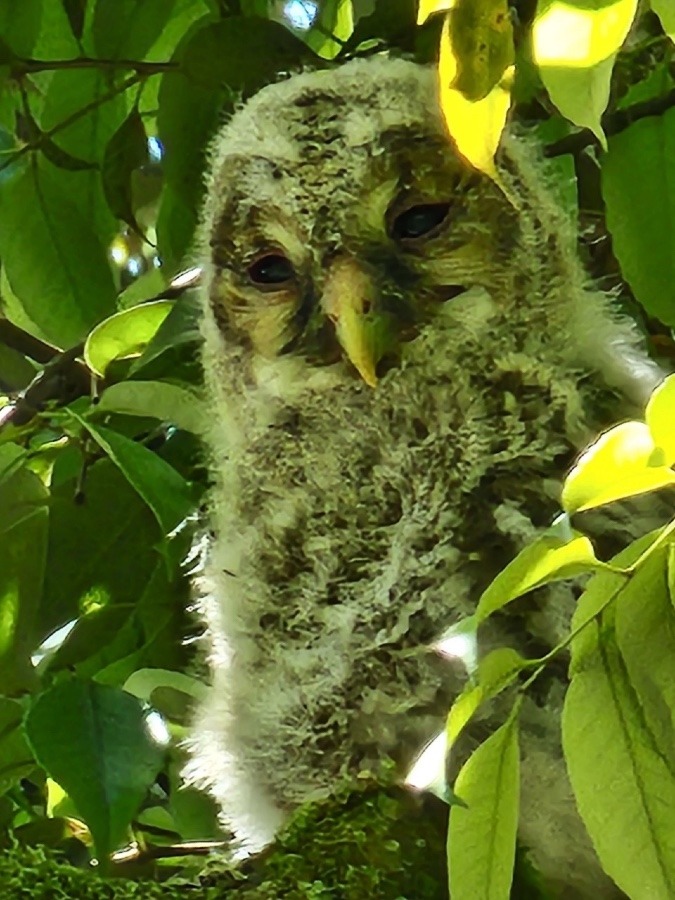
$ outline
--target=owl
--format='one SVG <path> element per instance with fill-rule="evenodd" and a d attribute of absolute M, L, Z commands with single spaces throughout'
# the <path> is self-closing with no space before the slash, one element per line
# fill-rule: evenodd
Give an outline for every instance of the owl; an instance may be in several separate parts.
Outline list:
<path fill-rule="evenodd" d="M 327 795 L 339 781 L 390 757 L 402 771 L 441 728 L 466 674 L 429 648 L 441 633 L 473 611 L 478 597 L 498 572 L 557 512 L 561 478 L 579 448 L 648 393 L 660 378 L 632 324 L 616 312 L 608 296 L 589 287 L 577 255 L 574 229 L 548 187 L 546 172 L 529 137 L 507 133 L 498 160 L 504 191 L 455 152 L 439 112 L 435 71 L 409 61 L 376 55 L 327 70 L 301 73 L 264 88 L 235 113 L 213 142 L 201 228 L 203 364 L 209 403 L 208 447 L 212 476 L 209 560 L 199 586 L 212 684 L 194 722 L 188 778 L 212 791 L 243 855 L 263 848 L 300 803 Z M 586 837 L 566 777 L 558 730 L 565 675 L 563 665 L 542 680 L 523 705 L 520 841 L 561 897 L 615 897 Z M 564 635 L 575 599 L 571 588 L 555 586 L 489 619 L 480 635 L 479 653 L 507 645 L 530 657 L 543 655 Z M 499 703 L 478 716 L 468 731 L 474 747 L 501 721 Z"/>

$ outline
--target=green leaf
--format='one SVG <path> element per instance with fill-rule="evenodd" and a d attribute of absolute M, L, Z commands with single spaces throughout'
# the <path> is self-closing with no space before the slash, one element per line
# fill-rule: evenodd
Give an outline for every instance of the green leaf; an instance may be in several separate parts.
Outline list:
<path fill-rule="evenodd" d="M 198 435 L 203 433 L 207 416 L 202 401 L 194 392 L 176 385 L 157 381 L 127 381 L 112 385 L 105 390 L 96 408 L 97 412 L 115 412 L 138 416 L 153 417 L 182 429 Z"/>
<path fill-rule="evenodd" d="M 19 780 L 29 774 L 35 764 L 29 747 L 26 742 L 22 727 L 24 708 L 22 704 L 6 697 L 0 697 L 0 795 L 19 782 Z"/>
<path fill-rule="evenodd" d="M 141 229 L 136 220 L 132 197 L 132 174 L 148 161 L 147 137 L 143 121 L 138 111 L 134 109 L 111 137 L 104 154 L 102 172 L 103 188 L 110 209 L 115 217 L 125 222 L 135 231 L 140 233 Z"/>
<path fill-rule="evenodd" d="M 118 228 L 118 223 L 110 211 L 104 194 L 100 170 L 108 144 L 127 116 L 132 94 L 127 92 L 108 97 L 114 85 L 107 72 L 95 69 L 65 69 L 53 73 L 44 100 L 40 123 L 42 130 L 48 130 L 72 118 L 71 124 L 61 128 L 53 137 L 53 143 L 73 158 L 96 167 L 94 171 L 73 171 L 67 181 L 59 171 L 59 186 L 66 189 L 71 199 L 87 222 L 90 229 L 107 249 Z M 91 106 L 86 115 L 78 116 L 79 110 Z"/>
<path fill-rule="evenodd" d="M 27 737 L 37 759 L 47 772 L 71 797 L 91 831 L 99 858 L 103 863 L 124 838 L 127 828 L 163 763 L 165 748 L 152 738 L 147 715 L 137 699 L 119 689 L 78 680 L 71 680 L 57 684 L 37 697 L 26 716 L 25 727 Z"/>
<path fill-rule="evenodd" d="M 371 39 L 390 45 L 412 50 L 418 32 L 415 27 L 416 19 L 416 4 L 410 0 L 375 0 L 374 10 L 370 15 L 361 17 L 358 21 L 346 48 L 346 52 L 352 52 L 361 44 Z"/>
<path fill-rule="evenodd" d="M 673 677 L 673 662 L 675 658 L 675 614 L 670 599 L 667 574 L 668 555 L 673 546 L 664 545 L 658 548 L 640 566 L 617 598 L 615 616 L 616 641 L 632 685 L 638 696 L 644 715 L 646 725 L 669 764 L 671 771 L 675 774 L 675 681 Z"/>
<path fill-rule="evenodd" d="M 479 664 L 477 682 L 467 686 L 452 705 L 447 722 L 448 749 L 451 748 L 480 705 L 496 696 L 515 681 L 520 671 L 529 665 L 527 661 L 511 648 L 497 648 L 489 653 Z"/>
<path fill-rule="evenodd" d="M 74 36 L 78 40 L 82 39 L 87 4 L 88 0 L 62 0 L 64 9 Z"/>
<path fill-rule="evenodd" d="M 509 900 L 515 857 L 519 799 L 519 758 L 517 717 L 513 713 L 508 721 L 479 746 L 462 768 L 453 788 L 467 806 L 451 805 L 448 835 L 448 861 L 450 894 L 454 900 L 475 900 L 480 897 L 486 900 Z"/>
<path fill-rule="evenodd" d="M 180 71 L 165 73 L 159 92 L 158 132 L 165 149 L 164 167 L 165 183 L 157 225 L 158 248 L 165 265 L 171 273 L 179 268 L 192 239 L 203 192 L 202 175 L 205 163 L 205 148 L 222 118 L 223 108 L 232 108 L 234 95 L 242 93 L 248 95 L 272 79 L 276 73 L 307 60 L 310 55 L 303 43 L 281 25 L 271 21 L 235 16 L 190 31 L 175 51 L 173 60 L 180 63 Z"/>
<path fill-rule="evenodd" d="M 675 833 L 672 827 L 672 810 L 675 804 L 675 777 L 645 728 L 641 707 L 618 651 L 609 633 L 600 632 L 595 652 L 587 654 L 583 668 L 574 675 L 566 697 L 562 720 L 563 746 L 569 775 L 578 809 L 605 870 L 629 897 L 669 897 L 675 895 Z"/>
<path fill-rule="evenodd" d="M 183 347 L 187 344 L 200 345 L 202 341 L 199 325 L 200 319 L 200 311 L 193 294 L 187 293 L 177 299 L 171 311 L 149 343 L 138 360 L 133 363 L 130 371 L 134 374 L 142 373 L 147 377 L 147 373 L 154 363 L 164 354 L 168 351 Z"/>
<path fill-rule="evenodd" d="M 663 465 L 663 453 L 658 453 L 650 430 L 645 423 L 630 421 L 616 426 L 606 432 L 586 450 L 582 454 L 565 480 L 562 492 L 562 506 L 570 514 L 657 489 L 675 483 L 675 475 L 668 466 Z"/>
<path fill-rule="evenodd" d="M 112 4 L 104 1 L 96 4 L 92 28 L 95 49 L 102 58 L 112 58 L 143 59 L 147 52 L 160 37 L 165 27 L 169 23 L 174 10 L 175 0 L 117 0 Z"/>
<path fill-rule="evenodd" d="M 18 3 L 10 2 L 0 3 L 0 35 L 2 35 L 2 42 L 10 48 L 16 56 L 30 57 L 36 40 L 40 31 L 43 8 L 43 0 L 22 0 Z"/>
<path fill-rule="evenodd" d="M 539 0 L 532 30 L 533 57 L 540 69 L 541 77 L 551 99 L 563 115 L 581 127 L 588 127 L 594 132 L 602 144 L 606 143 L 600 120 L 609 99 L 610 80 L 616 54 L 625 40 L 636 13 L 637 0 L 587 0 L 582 4 L 569 0 Z"/>
<path fill-rule="evenodd" d="M 206 687 L 202 682 L 184 673 L 158 668 L 145 668 L 134 672 L 127 680 L 124 685 L 124 689 L 135 696 L 148 702 L 152 702 L 153 692 L 159 688 L 165 688 L 169 687 L 185 694 L 196 700 L 202 700 L 206 692 Z"/>
<path fill-rule="evenodd" d="M 573 640 L 570 647 L 571 653 L 570 673 L 573 674 L 583 668 L 587 655 L 595 652 L 597 640 L 597 625 L 592 622 L 602 613 L 606 620 L 613 618 L 613 606 L 608 606 L 608 601 L 615 601 L 618 594 L 628 583 L 628 577 L 620 573 L 602 569 L 589 580 L 586 588 L 579 599 L 570 624 L 570 632 L 580 632 Z M 664 529 L 657 529 L 633 542 L 612 558 L 611 564 L 619 569 L 632 565 L 659 537 Z"/>
<path fill-rule="evenodd" d="M 0 541 L 2 563 L 0 567 L 0 683 L 4 694 L 18 693 L 32 686 L 33 676 L 30 657 L 36 643 L 37 615 L 42 595 L 46 563 L 48 512 L 47 504 L 48 492 L 38 477 L 26 468 L 12 466 L 11 473 L 0 481 Z"/>
<path fill-rule="evenodd" d="M 334 59 L 342 50 L 354 30 L 354 15 L 352 5 L 352 0 L 328 0 L 320 5 L 318 15 L 311 28 L 304 32 L 293 29 L 304 42 L 309 47 L 319 56 L 325 59 Z"/>
<path fill-rule="evenodd" d="M 102 427 L 85 420 L 76 413 L 70 411 L 71 417 L 84 427 L 120 470 L 153 512 L 164 533 L 168 534 L 182 522 L 194 507 L 194 500 L 188 483 L 167 463 L 156 454 L 143 446 L 107 428 Z"/>
<path fill-rule="evenodd" d="M 95 323 L 113 311 L 115 302 L 115 288 L 105 249 L 92 232 L 90 223 L 85 220 L 57 178 L 51 176 L 48 163 L 34 164 L 13 181 L 0 185 L 0 253 L 6 275 L 13 291 L 21 302 L 26 314 L 51 341 L 64 348 L 77 344 Z M 71 173 L 75 178 L 87 173 Z"/>
<path fill-rule="evenodd" d="M 50 530 L 43 603 L 40 613 L 40 623 L 43 629 L 40 639 L 87 611 L 114 605 L 132 609 L 138 602 L 159 561 L 158 546 L 161 540 L 161 532 L 154 517 L 143 500 L 115 465 L 104 459 L 90 466 L 84 479 L 84 502 L 75 502 L 76 476 L 67 478 L 53 487 L 50 503 Z"/>
<path fill-rule="evenodd" d="M 459 152 L 473 166 L 499 182 L 494 158 L 506 120 L 511 101 L 510 87 L 512 82 L 513 68 L 511 62 L 513 51 L 511 36 L 511 24 L 506 5 L 500 0 L 500 13 L 503 17 L 503 24 L 497 29 L 499 33 L 503 32 L 502 52 L 497 54 L 498 64 L 504 66 L 497 79 L 494 70 L 478 62 L 475 66 L 468 66 L 458 50 L 464 51 L 462 44 L 472 44 L 473 40 L 465 40 L 457 47 L 452 29 L 455 16 L 448 16 L 443 24 L 439 60 L 440 100 L 445 121 Z M 473 96 L 467 97 L 459 86 L 470 82 Z M 478 78 L 472 68 L 483 72 L 482 77 Z M 485 88 L 491 83 L 492 87 L 484 94 Z"/>
<path fill-rule="evenodd" d="M 675 215 L 675 110 L 670 109 L 661 115 L 641 119 L 609 140 L 609 149 L 602 161 L 602 191 L 607 213 L 607 224 L 612 237 L 613 248 L 620 263 L 622 272 L 640 303 L 649 313 L 670 325 L 675 325 L 675 304 L 672 298 L 672 287 L 675 276 L 675 255 L 672 250 Z M 626 172 L 641 172 L 639 179 L 626 178 Z"/>
<path fill-rule="evenodd" d="M 590 540 L 579 532 L 571 531 L 569 540 L 551 532 L 545 533 L 533 543 L 520 552 L 516 558 L 497 576 L 481 596 L 475 614 L 479 623 L 514 599 L 544 584 L 590 572 L 599 565 Z"/>
<path fill-rule="evenodd" d="M 609 100 L 612 74 L 615 57 L 611 57 L 588 68 L 577 68 L 546 66 L 540 68 L 541 78 L 550 98 L 562 115 L 581 128 L 587 128 L 591 130 L 605 150 L 607 146 L 607 140 L 601 122 L 601 118 L 607 107 Z"/>
<path fill-rule="evenodd" d="M 93 329 L 87 338 L 84 350 L 84 358 L 90 368 L 100 375 L 104 375 L 109 364 L 114 360 L 131 358 L 139 356 L 156 333 L 164 320 L 172 309 L 173 300 L 160 300 L 141 304 L 110 316 Z"/>
<path fill-rule="evenodd" d="M 659 18 L 664 31 L 671 39 L 675 40 L 675 4 L 670 0 L 650 0 L 651 7 Z"/>
<path fill-rule="evenodd" d="M 652 392 L 645 411 L 645 419 L 655 443 L 664 454 L 664 462 L 672 466 L 675 461 L 675 376 L 670 375 Z"/>

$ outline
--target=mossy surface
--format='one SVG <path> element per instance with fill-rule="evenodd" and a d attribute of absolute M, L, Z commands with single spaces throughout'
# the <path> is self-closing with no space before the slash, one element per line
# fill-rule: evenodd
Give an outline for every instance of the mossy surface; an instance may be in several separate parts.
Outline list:
<path fill-rule="evenodd" d="M 40 848 L 15 847 L 0 853 L 0 900 L 173 900 L 219 900 L 228 896 L 240 900 L 424 900 L 448 900 L 445 842 L 448 808 L 433 797 L 420 797 L 400 788 L 367 781 L 339 791 L 333 797 L 301 807 L 272 847 L 233 870 L 225 854 L 213 856 L 197 867 L 201 876 L 176 877 L 163 882 L 120 878 L 104 880 L 95 871 L 79 869 L 60 861 L 54 853 Z M 548 895 L 520 852 L 512 897 L 521 900 L 542 900 Z"/>

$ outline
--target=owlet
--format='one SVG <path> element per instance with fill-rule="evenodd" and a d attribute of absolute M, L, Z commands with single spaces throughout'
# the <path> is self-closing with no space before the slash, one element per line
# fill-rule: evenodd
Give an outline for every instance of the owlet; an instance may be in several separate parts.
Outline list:
<path fill-rule="evenodd" d="M 557 512 L 561 478 L 577 450 L 632 402 L 642 402 L 659 377 L 630 322 L 615 312 L 608 296 L 589 288 L 577 256 L 574 228 L 548 191 L 545 170 L 527 137 L 505 136 L 498 166 L 511 201 L 489 178 L 472 170 L 454 151 L 439 114 L 434 71 L 407 61 L 375 57 L 353 60 L 334 70 L 304 73 L 264 88 L 232 117 L 214 141 L 200 237 L 206 283 L 202 295 L 203 362 L 210 406 L 208 445 L 212 473 L 210 550 L 199 601 L 207 632 L 212 685 L 195 721 L 189 777 L 211 789 L 244 853 L 262 848 L 300 802 L 325 795 L 343 778 L 390 756 L 403 770 L 443 724 L 452 701 L 464 683 L 460 670 L 428 648 L 443 631 L 472 611 L 480 594 L 500 570 Z M 519 837 L 538 869 L 568 897 L 613 896 L 576 812 L 560 748 L 559 721 L 565 674 L 562 665 L 527 699 L 521 714 L 522 787 Z M 478 652 L 509 645 L 529 657 L 543 655 L 564 634 L 575 598 L 568 587 L 555 587 L 488 620 Z M 468 728 L 474 746 L 501 720 L 495 707 Z"/>

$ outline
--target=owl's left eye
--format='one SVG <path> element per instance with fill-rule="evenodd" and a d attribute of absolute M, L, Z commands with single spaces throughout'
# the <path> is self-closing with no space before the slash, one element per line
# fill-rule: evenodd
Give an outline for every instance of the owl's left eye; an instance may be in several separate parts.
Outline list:
<path fill-rule="evenodd" d="M 398 240 L 412 240 L 431 235 L 446 219 L 450 209 L 450 203 L 418 204 L 409 208 L 397 216 L 393 222 L 391 229 L 391 236 Z"/>
<path fill-rule="evenodd" d="M 259 258 L 249 266 L 248 273 L 251 280 L 254 284 L 262 287 L 282 285 L 291 280 L 294 274 L 293 265 L 283 254 L 271 253 Z"/>

